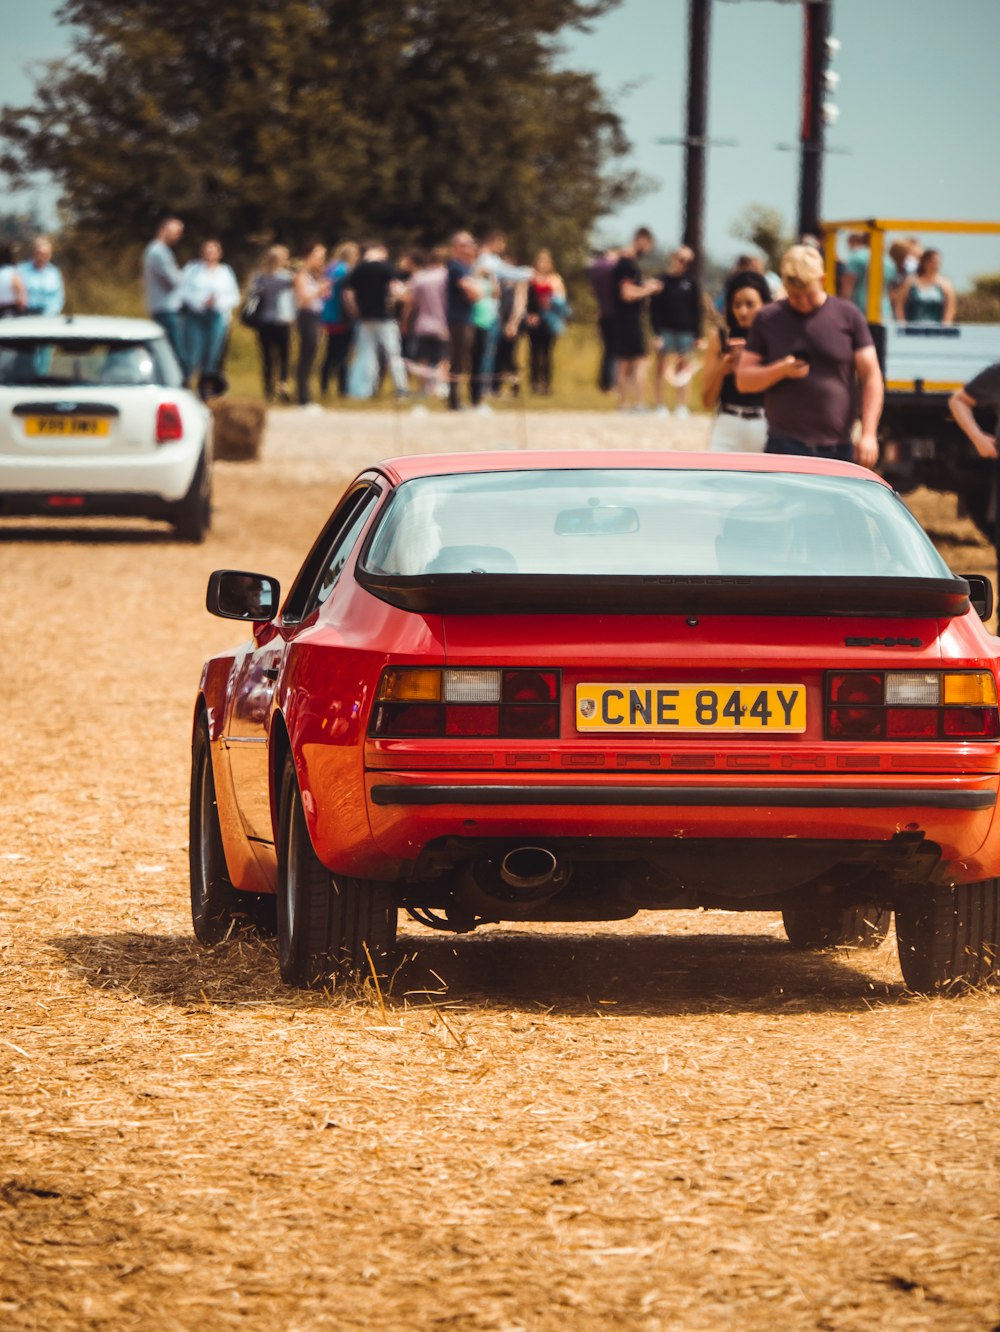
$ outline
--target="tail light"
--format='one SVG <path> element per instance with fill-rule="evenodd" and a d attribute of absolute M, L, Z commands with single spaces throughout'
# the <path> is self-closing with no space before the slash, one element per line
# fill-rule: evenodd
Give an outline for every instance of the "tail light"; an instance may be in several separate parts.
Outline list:
<path fill-rule="evenodd" d="M 476 668 L 444 669 L 399 667 L 383 671 L 369 733 L 378 738 L 494 738 L 550 739 L 559 737 L 559 671 L 526 669 Z"/>
<path fill-rule="evenodd" d="M 183 424 L 179 409 L 174 403 L 161 403 L 158 408 L 156 422 L 156 442 L 160 444 L 171 441 L 180 440 L 183 436 Z"/>
<path fill-rule="evenodd" d="M 1000 739 L 1000 716 L 995 679 L 990 672 L 963 671 L 959 672 L 909 671 L 887 672 L 853 671 L 827 674 L 825 737 L 843 740 L 881 740 Z"/>

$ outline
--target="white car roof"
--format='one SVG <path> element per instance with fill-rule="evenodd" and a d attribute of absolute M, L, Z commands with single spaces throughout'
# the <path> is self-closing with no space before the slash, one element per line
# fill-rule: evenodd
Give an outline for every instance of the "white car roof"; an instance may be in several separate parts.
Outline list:
<path fill-rule="evenodd" d="M 146 341 L 164 336 L 164 329 L 152 320 L 100 315 L 62 315 L 58 316 L 29 316 L 0 320 L 0 340 L 21 339 L 54 339 L 70 337 L 99 340 Z"/>

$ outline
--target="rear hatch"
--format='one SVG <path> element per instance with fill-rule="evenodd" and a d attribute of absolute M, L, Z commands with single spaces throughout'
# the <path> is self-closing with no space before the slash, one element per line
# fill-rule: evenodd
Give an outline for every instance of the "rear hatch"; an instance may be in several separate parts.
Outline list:
<path fill-rule="evenodd" d="M 156 448 L 156 413 L 163 391 L 155 386 L 138 386 L 117 389 L 112 397 L 106 388 L 84 388 L 57 396 L 23 390 L 0 389 L 0 451 L 23 459 L 32 457 L 65 458 L 150 451 Z"/>
<path fill-rule="evenodd" d="M 840 672 L 941 671 L 939 627 L 935 619 L 913 618 L 878 621 L 863 617 L 691 616 L 525 616 L 509 620 L 519 643 L 515 654 L 508 647 L 498 659 L 497 617 L 446 615 L 444 627 L 447 667 L 519 667 L 558 672 L 559 736 L 549 743 L 558 765 L 584 769 L 591 766 L 633 769 L 764 771 L 816 766 L 818 754 L 857 753 L 858 746 L 824 739 L 827 675 Z M 534 742 L 506 741 L 518 768 L 552 768 L 554 758 Z M 889 750 L 902 762 L 914 746 L 882 741 L 871 754 L 874 767 Z M 497 744 L 481 741 L 485 767 Z M 463 766 L 470 761 L 470 740 L 463 745 Z"/>

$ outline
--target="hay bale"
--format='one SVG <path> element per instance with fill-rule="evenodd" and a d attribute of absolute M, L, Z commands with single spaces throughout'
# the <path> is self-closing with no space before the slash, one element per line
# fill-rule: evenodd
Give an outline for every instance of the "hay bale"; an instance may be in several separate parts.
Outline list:
<path fill-rule="evenodd" d="M 233 398 L 228 396 L 214 401 L 210 404 L 214 420 L 215 455 L 218 460 L 231 461 L 250 461 L 259 459 L 267 417 L 267 408 L 263 403 L 247 398 Z"/>

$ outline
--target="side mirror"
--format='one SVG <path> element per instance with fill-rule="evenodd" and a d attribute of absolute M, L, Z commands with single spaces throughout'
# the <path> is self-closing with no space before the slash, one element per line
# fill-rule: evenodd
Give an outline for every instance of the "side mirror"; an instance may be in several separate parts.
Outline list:
<path fill-rule="evenodd" d="M 225 618 L 254 622 L 271 621 L 277 613 L 280 603 L 280 583 L 275 579 L 264 575 L 231 570 L 217 570 L 210 576 L 206 597 L 206 608 L 212 614 Z"/>
<path fill-rule="evenodd" d="M 970 588 L 970 603 L 984 622 L 992 615 L 994 607 L 994 597 L 992 583 L 988 576 L 968 574 L 960 576 L 965 578 Z"/>

